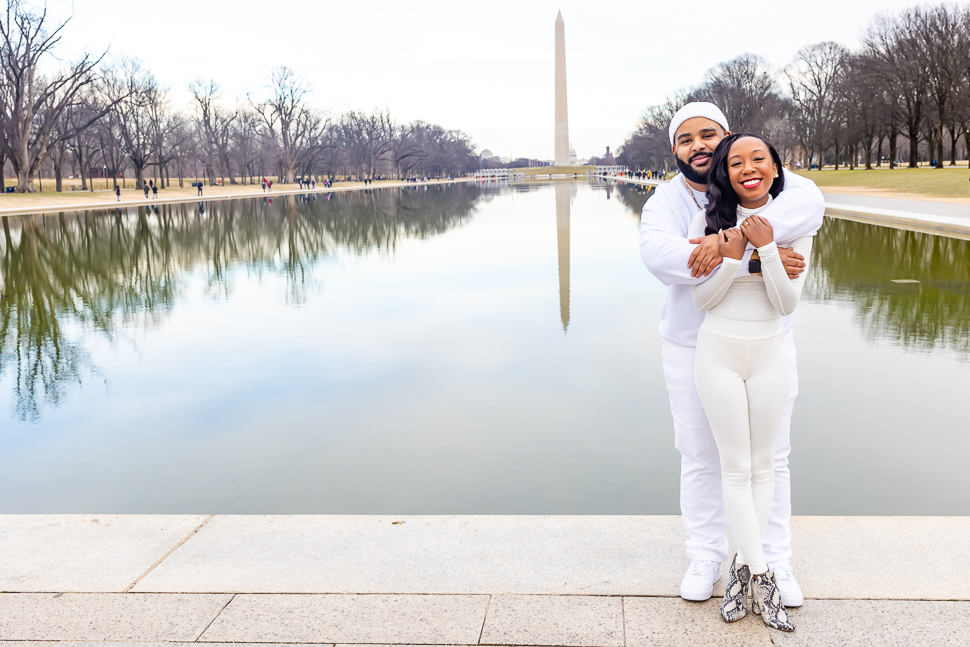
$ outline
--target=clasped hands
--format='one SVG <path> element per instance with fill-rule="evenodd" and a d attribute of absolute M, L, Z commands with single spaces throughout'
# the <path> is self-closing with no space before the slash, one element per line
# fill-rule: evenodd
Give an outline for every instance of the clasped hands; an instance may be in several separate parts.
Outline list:
<path fill-rule="evenodd" d="M 741 260 L 748 241 L 757 248 L 774 241 L 772 228 L 767 219 L 757 215 L 752 215 L 745 219 L 740 227 L 729 229 L 700 238 L 690 239 L 689 242 L 697 245 L 688 262 L 692 277 L 707 276 L 726 258 Z M 790 248 L 779 247 L 779 253 L 789 277 L 793 279 L 798 277 L 805 269 L 804 257 Z"/>

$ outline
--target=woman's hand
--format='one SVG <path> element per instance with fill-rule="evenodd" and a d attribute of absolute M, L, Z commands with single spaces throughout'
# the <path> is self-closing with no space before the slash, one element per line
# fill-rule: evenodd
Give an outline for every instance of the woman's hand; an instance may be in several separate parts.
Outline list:
<path fill-rule="evenodd" d="M 773 241 L 773 230 L 768 220 L 758 215 L 752 215 L 745 219 L 741 226 L 743 232 L 749 242 L 756 247 L 761 247 Z"/>
<path fill-rule="evenodd" d="M 723 258 L 731 258 L 737 260 L 741 260 L 746 246 L 745 236 L 736 228 L 722 230 L 719 235 L 718 247 L 720 253 Z"/>

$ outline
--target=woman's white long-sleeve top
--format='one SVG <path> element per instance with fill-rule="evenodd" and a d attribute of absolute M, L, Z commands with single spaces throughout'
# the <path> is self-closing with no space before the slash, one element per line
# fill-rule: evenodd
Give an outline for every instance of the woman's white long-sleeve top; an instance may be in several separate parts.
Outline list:
<path fill-rule="evenodd" d="M 806 269 L 795 279 L 789 279 L 780 256 L 777 243 L 773 241 L 757 249 L 761 263 L 762 276 L 752 275 L 737 276 L 743 261 L 725 257 L 720 267 L 704 282 L 691 288 L 694 305 L 699 310 L 727 318 L 744 321 L 762 321 L 790 314 L 796 309 L 808 270 L 813 240 L 813 236 L 806 236 L 781 246 L 791 247 L 806 258 Z M 689 234 L 691 238 L 703 236 L 706 226 L 706 213 L 702 210 L 695 215 Z M 739 206 L 737 223 L 739 227 L 746 218 L 759 212 L 762 208 L 750 210 Z"/>

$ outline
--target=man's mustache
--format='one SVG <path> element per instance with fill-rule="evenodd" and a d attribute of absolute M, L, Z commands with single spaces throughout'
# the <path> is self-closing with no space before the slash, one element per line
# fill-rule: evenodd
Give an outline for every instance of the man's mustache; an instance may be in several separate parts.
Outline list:
<path fill-rule="evenodd" d="M 704 151 L 693 154 L 689 157 L 688 162 L 693 163 L 696 158 L 704 156 L 708 157 L 712 157 L 713 154 L 710 152 L 702 152 Z"/>

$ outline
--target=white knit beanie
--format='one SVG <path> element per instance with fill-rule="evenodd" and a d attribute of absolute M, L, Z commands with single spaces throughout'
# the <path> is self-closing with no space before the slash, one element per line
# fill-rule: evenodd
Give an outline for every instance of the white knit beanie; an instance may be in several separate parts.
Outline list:
<path fill-rule="evenodd" d="M 715 122 L 721 126 L 725 131 L 729 131 L 728 123 L 726 118 L 722 111 L 713 103 L 705 102 L 692 102 L 686 104 L 676 112 L 671 121 L 669 128 L 669 136 L 671 145 L 673 146 L 677 129 L 687 120 L 697 117 L 703 117 Z"/>

